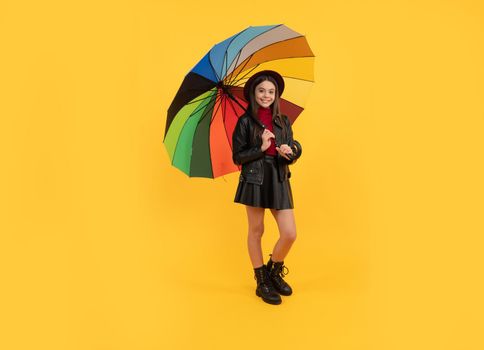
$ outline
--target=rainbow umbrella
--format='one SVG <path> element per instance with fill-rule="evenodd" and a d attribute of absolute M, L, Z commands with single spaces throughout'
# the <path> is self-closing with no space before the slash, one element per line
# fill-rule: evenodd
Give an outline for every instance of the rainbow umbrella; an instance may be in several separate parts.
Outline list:
<path fill-rule="evenodd" d="M 232 162 L 232 134 L 238 119 L 245 111 L 248 104 L 243 95 L 243 85 L 253 74 L 266 69 L 275 70 L 283 76 L 285 81 L 285 89 L 281 101 L 281 112 L 287 115 L 292 124 L 301 113 L 313 81 L 314 57 L 305 37 L 284 25 L 252 26 L 217 44 L 202 58 L 186 76 L 168 110 L 164 139 L 164 144 L 167 150 L 173 166 L 181 170 L 190 177 L 216 178 L 240 170 L 240 167 Z"/>

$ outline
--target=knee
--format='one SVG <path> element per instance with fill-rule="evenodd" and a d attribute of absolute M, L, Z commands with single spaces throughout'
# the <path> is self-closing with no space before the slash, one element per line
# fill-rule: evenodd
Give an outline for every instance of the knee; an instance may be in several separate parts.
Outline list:
<path fill-rule="evenodd" d="M 259 239 L 259 241 L 262 237 L 264 232 L 264 225 L 262 224 L 258 225 L 256 225 L 249 228 L 249 238 L 252 239 Z"/>
<path fill-rule="evenodd" d="M 284 240 L 291 243 L 295 241 L 297 237 L 296 231 L 294 230 L 288 230 L 290 231 L 285 231 L 282 236 Z"/>

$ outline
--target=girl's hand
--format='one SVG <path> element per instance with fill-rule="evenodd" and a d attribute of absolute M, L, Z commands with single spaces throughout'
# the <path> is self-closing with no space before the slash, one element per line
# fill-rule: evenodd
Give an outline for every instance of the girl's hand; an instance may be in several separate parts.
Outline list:
<path fill-rule="evenodd" d="M 266 129 L 265 129 L 262 134 L 262 139 L 263 143 L 262 144 L 261 149 L 263 152 L 267 150 L 270 147 L 271 143 L 271 138 L 275 138 L 275 136 L 270 130 Z"/>
<path fill-rule="evenodd" d="M 286 155 L 288 154 L 292 154 L 293 152 L 291 148 L 286 144 L 282 144 L 280 147 L 276 147 L 276 149 L 280 155 L 288 160 L 290 160 L 290 158 Z"/>

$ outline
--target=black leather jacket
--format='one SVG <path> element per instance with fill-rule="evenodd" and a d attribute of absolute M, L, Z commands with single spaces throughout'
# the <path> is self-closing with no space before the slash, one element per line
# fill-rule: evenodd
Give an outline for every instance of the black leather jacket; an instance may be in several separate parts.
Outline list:
<path fill-rule="evenodd" d="M 264 170 L 263 161 L 265 153 L 261 149 L 263 139 L 259 136 L 257 141 L 252 140 L 253 131 L 256 121 L 246 113 L 239 117 L 239 118 L 233 133 L 232 139 L 233 161 L 236 165 L 241 165 L 242 167 L 239 179 L 241 181 L 261 185 L 264 177 Z M 287 144 L 293 149 L 294 156 L 292 160 L 287 160 L 278 153 L 276 156 L 279 181 L 284 181 L 290 178 L 291 174 L 288 166 L 293 163 L 301 156 L 302 148 L 295 148 L 292 129 L 289 118 L 285 115 L 281 115 L 286 127 L 287 133 L 283 133 L 283 128 L 279 123 L 278 119 L 273 119 L 273 130 L 276 146 Z"/>

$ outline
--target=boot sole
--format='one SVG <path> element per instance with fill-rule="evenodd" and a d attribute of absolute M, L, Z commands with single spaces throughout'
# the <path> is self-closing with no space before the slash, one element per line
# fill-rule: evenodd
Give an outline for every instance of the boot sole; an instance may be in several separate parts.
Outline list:
<path fill-rule="evenodd" d="M 256 289 L 256 294 L 259 298 L 260 296 L 264 302 L 274 305 L 278 305 L 282 303 L 282 300 L 272 301 L 274 300 L 269 300 L 261 296 L 260 294 Z"/>
<path fill-rule="evenodd" d="M 281 293 L 279 291 L 279 294 L 285 296 L 289 296 L 293 294 L 291 293 L 287 294 Z"/>
<path fill-rule="evenodd" d="M 282 292 L 278 290 L 276 291 L 281 295 L 285 296 L 289 296 L 293 294 L 292 290 L 290 293 Z"/>
<path fill-rule="evenodd" d="M 285 296 L 289 296 L 292 295 L 293 291 L 291 290 L 292 291 L 288 293 L 280 290 L 280 289 L 277 288 L 277 283 L 272 280 L 274 286 L 278 294 Z"/>

